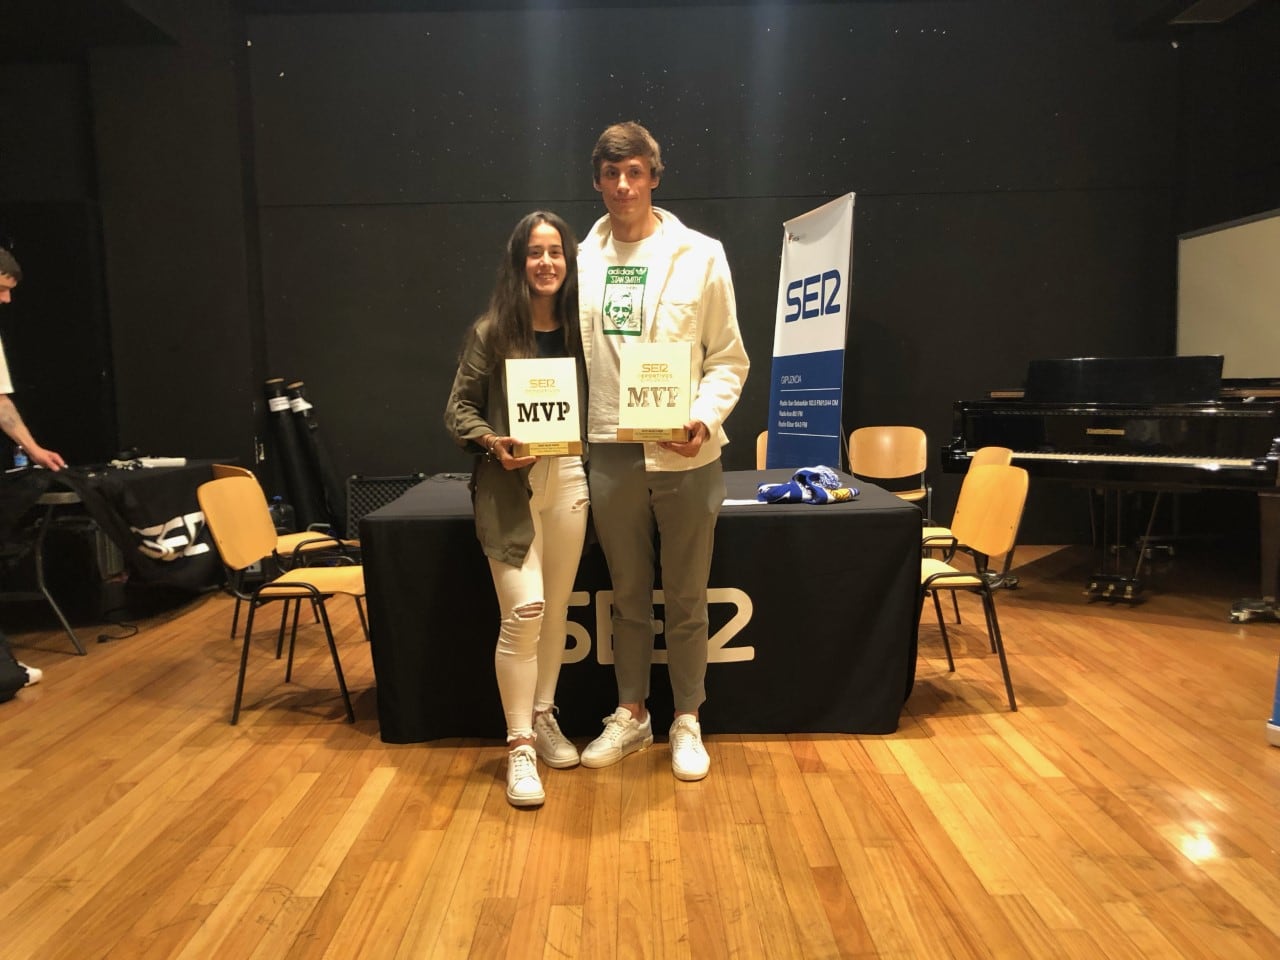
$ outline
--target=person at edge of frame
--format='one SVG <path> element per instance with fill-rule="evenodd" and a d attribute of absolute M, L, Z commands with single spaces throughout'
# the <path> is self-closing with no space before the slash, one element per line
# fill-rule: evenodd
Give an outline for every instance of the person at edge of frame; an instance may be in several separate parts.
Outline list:
<path fill-rule="evenodd" d="M 60 454 L 38 444 L 23 420 L 11 397 L 14 390 L 2 342 L 0 342 L 0 428 L 17 446 L 32 464 L 55 472 L 66 467 L 66 463 Z M 4 636 L 0 634 L 0 702 L 11 699 L 19 688 L 41 682 L 43 671 L 14 659 Z M 10 250 L 0 247 L 0 305 L 11 304 L 13 291 L 22 280 L 22 269 Z"/>

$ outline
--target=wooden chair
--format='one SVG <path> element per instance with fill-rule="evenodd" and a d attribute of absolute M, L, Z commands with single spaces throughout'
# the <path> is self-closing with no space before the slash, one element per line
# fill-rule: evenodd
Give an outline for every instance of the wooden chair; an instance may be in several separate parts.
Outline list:
<path fill-rule="evenodd" d="M 354 723 L 354 716 L 325 603 L 328 598 L 337 594 L 346 594 L 360 600 L 365 594 L 363 567 L 353 563 L 323 566 L 300 566 L 285 571 L 251 589 L 237 586 L 236 597 L 249 604 L 231 723 L 238 723 L 254 619 L 258 608 L 274 601 L 284 601 L 286 610 L 289 602 L 305 599 L 314 603 L 325 631 L 348 721 Z M 207 525 L 223 563 L 229 570 L 240 574 L 272 552 L 277 536 L 265 498 L 256 480 L 241 476 L 227 476 L 204 483 L 197 489 L 197 497 Z M 290 682 L 298 622 L 295 616 L 285 677 Z M 243 585 L 243 577 L 232 577 L 233 582 Z M 282 616 L 279 645 L 283 638 L 284 620 Z M 367 626 L 362 615 L 361 624 L 367 636 Z"/>
<path fill-rule="evenodd" d="M 988 446 L 977 449 L 970 459 L 969 470 L 972 471 L 976 467 L 987 465 L 1012 465 L 1013 453 L 1010 448 L 998 446 Z M 942 550 L 951 542 L 951 530 L 944 526 L 929 526 L 922 529 L 922 545 L 926 551 Z"/>
<path fill-rule="evenodd" d="M 766 469 L 767 457 L 768 430 L 759 433 L 756 439 L 756 469 L 761 470 Z"/>
<path fill-rule="evenodd" d="M 944 526 L 925 526 L 922 532 L 922 550 L 927 557 L 937 551 L 943 552 L 942 559 L 949 561 L 953 552 L 954 540 L 950 529 Z M 975 451 L 970 459 L 969 470 L 982 465 L 1011 465 L 1013 458 L 1013 452 L 1010 448 L 998 446 L 986 446 Z M 1017 577 L 1010 577 L 1009 570 L 1012 562 L 1013 550 L 1006 554 L 1004 568 L 999 577 L 999 581 L 992 583 L 993 587 L 1004 585 L 1006 581 L 1012 581 L 1011 586 L 1016 585 Z M 954 592 L 952 596 L 956 623 L 960 623 L 961 619 L 956 596 Z"/>
<path fill-rule="evenodd" d="M 920 505 L 926 519 L 931 516 L 932 489 L 925 476 L 928 462 L 927 436 L 922 429 L 912 426 L 869 426 L 856 429 L 851 433 L 848 446 L 850 474 L 871 481 L 884 481 L 884 485 L 899 497 Z"/>
<path fill-rule="evenodd" d="M 1010 465 L 987 465 L 970 468 L 963 485 L 951 527 L 951 556 L 960 551 L 972 557 L 975 571 L 960 570 L 947 561 L 931 557 L 922 557 L 920 592 L 921 614 L 926 596 L 932 596 L 950 671 L 954 672 L 955 666 L 938 595 L 941 590 L 976 593 L 982 600 L 992 652 L 998 654 L 1011 712 L 1017 709 L 990 578 L 987 574 L 989 558 L 1011 551 L 1015 542 L 1028 488 L 1028 474 L 1023 468 Z"/>
<path fill-rule="evenodd" d="M 330 534 L 320 531 L 308 530 L 297 532 L 277 534 L 275 546 L 268 556 L 280 569 L 285 570 L 321 559 L 324 554 L 336 551 L 346 554 L 360 549 L 358 540 L 337 540 Z M 226 464 L 211 464 L 211 471 L 214 479 L 233 477 L 249 478 L 258 483 L 257 477 L 252 470 L 238 465 Z M 243 588 L 243 583 L 231 584 L 229 579 L 229 587 L 236 598 L 230 635 L 234 639 L 237 634 Z M 364 610 L 358 605 L 358 612 L 364 625 Z M 243 580 L 243 572 L 237 575 Z"/>

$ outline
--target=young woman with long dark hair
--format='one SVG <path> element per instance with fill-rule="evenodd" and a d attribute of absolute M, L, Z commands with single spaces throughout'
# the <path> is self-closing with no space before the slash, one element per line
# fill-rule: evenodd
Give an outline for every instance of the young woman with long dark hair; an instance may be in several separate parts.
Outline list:
<path fill-rule="evenodd" d="M 522 218 L 511 233 L 488 308 L 468 330 L 444 418 L 446 428 L 459 445 L 478 454 L 471 485 L 478 537 L 491 567 L 501 615 L 494 667 L 506 719 L 508 748 L 507 797 L 514 806 L 537 806 L 545 800 L 536 759 L 554 768 L 572 767 L 579 763 L 578 749 L 562 735 L 556 719 L 555 691 L 567 637 L 567 606 L 582 549 L 588 517 L 589 495 L 581 456 L 517 457 L 507 418 L 505 359 L 536 357 L 574 357 L 578 366 L 578 410 L 585 416 L 585 383 L 578 319 L 576 241 L 566 223 L 554 213 L 539 210 Z"/>

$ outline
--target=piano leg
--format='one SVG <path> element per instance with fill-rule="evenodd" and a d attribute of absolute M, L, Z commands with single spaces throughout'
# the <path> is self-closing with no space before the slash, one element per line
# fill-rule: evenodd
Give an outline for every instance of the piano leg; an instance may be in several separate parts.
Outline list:
<path fill-rule="evenodd" d="M 1230 614 L 1230 621 L 1240 623 L 1258 619 L 1280 621 L 1280 608 L 1277 603 L 1277 594 L 1280 587 L 1280 489 L 1259 490 L 1261 593 L 1261 599 L 1242 599 L 1233 604 Z"/>
<path fill-rule="evenodd" d="M 1155 492 L 1146 527 L 1137 547 L 1135 561 L 1131 574 L 1126 576 L 1122 570 L 1124 535 L 1123 499 L 1126 493 L 1124 489 L 1102 488 L 1103 503 L 1102 538 L 1102 556 L 1099 571 L 1092 575 L 1085 593 L 1089 601 L 1102 600 L 1136 603 L 1142 602 L 1141 567 L 1147 554 L 1161 495 L 1160 491 Z M 1107 542 L 1107 531 L 1112 513 L 1110 506 L 1114 502 L 1115 540 L 1113 544 Z M 1113 553 L 1113 573 L 1106 573 L 1108 556 Z"/>

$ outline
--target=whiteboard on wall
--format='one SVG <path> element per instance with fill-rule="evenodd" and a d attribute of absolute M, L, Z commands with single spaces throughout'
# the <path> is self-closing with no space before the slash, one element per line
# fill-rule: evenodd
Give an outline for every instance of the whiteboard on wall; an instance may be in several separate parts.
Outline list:
<path fill-rule="evenodd" d="M 1280 209 L 1263 214 L 1181 235 L 1178 244 L 1177 346 L 1178 355 L 1222 354 L 1224 378 L 1280 378 Z"/>

